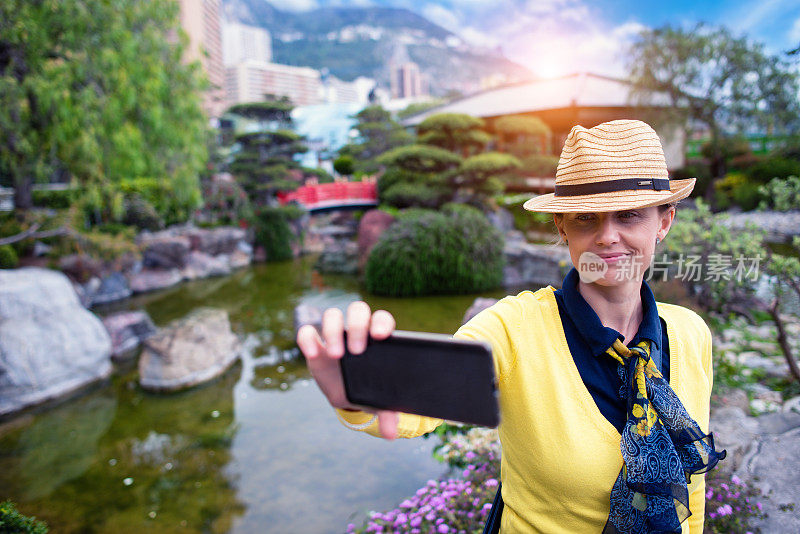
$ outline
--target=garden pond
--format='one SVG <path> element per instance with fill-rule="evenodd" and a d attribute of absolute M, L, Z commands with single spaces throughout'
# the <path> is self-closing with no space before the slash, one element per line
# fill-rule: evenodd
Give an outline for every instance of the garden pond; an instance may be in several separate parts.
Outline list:
<path fill-rule="evenodd" d="M 320 307 L 339 306 L 363 297 L 373 308 L 392 311 L 400 329 L 453 333 L 476 295 L 396 299 L 366 296 L 355 278 L 314 274 L 313 257 L 288 262 L 253 266 L 227 277 L 190 282 L 164 291 L 139 296 L 96 311 L 100 316 L 119 310 L 144 309 L 160 327 L 202 306 L 226 309 L 245 349 L 240 363 L 215 382 L 177 394 L 151 394 L 138 387 L 135 364 L 120 365 L 111 379 L 61 403 L 32 410 L 0 424 L 0 500 L 12 499 L 20 511 L 46 521 L 53 533 L 291 532 L 314 533 L 343 532 L 349 522 L 361 523 L 368 511 L 389 509 L 447 469 L 430 455 L 437 439 L 383 441 L 342 427 L 311 378 L 294 344 L 293 308 L 302 302 Z M 501 297 L 504 291 L 486 293 L 481 296 Z"/>

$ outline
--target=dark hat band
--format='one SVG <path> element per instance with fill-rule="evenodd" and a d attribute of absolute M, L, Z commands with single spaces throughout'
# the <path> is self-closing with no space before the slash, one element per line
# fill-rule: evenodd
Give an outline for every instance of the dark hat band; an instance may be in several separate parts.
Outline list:
<path fill-rule="evenodd" d="M 669 179 L 633 178 L 631 179 L 620 179 L 607 181 L 568 185 L 555 185 L 554 196 L 560 197 L 584 195 L 630 190 L 670 190 Z"/>

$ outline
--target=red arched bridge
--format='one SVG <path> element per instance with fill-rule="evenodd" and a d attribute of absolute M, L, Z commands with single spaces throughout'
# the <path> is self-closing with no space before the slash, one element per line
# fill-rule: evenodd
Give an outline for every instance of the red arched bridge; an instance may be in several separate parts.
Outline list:
<path fill-rule="evenodd" d="M 278 193 L 277 197 L 280 203 L 284 205 L 294 202 L 310 212 L 328 211 L 344 209 L 355 209 L 376 206 L 378 203 L 376 182 L 336 182 L 323 184 L 302 186 L 294 191 Z"/>

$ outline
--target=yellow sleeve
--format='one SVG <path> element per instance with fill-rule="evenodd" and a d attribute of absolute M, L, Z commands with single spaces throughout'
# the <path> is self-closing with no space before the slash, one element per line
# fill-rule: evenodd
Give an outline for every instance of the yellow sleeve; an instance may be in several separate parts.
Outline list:
<path fill-rule="evenodd" d="M 398 424 L 398 438 L 412 438 L 417 437 L 432 431 L 444 421 L 441 419 L 428 417 L 412 414 L 400 413 Z M 335 409 L 337 415 L 340 421 L 345 426 L 353 430 L 361 431 L 376 437 L 384 437 L 380 434 L 377 417 L 372 414 L 361 411 L 350 411 L 339 409 Z"/>

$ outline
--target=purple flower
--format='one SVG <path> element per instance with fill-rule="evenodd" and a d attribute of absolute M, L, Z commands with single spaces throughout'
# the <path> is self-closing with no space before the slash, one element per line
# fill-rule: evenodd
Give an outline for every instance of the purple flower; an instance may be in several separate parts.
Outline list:
<path fill-rule="evenodd" d="M 495 487 L 498 485 L 498 481 L 496 479 L 492 478 L 485 480 L 485 485 L 488 487 Z"/>
<path fill-rule="evenodd" d="M 440 524 L 437 529 L 437 532 L 444 534 L 449 532 L 449 528 L 448 526 L 444 524 Z"/>

